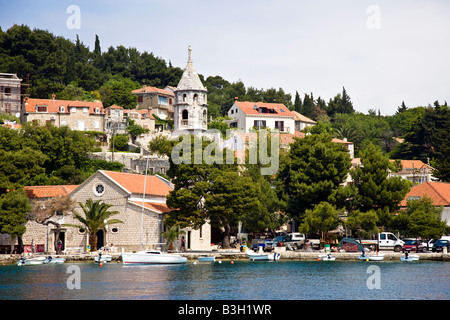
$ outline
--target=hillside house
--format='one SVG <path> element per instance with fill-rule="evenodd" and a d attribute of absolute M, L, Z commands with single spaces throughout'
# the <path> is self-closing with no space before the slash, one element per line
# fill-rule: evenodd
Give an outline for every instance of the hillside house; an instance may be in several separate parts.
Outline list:
<path fill-rule="evenodd" d="M 19 117 L 21 110 L 21 83 L 22 79 L 18 78 L 16 74 L 4 73 L 0 73 L 0 111 L 5 113 L 14 115 Z"/>
<path fill-rule="evenodd" d="M 24 98 L 24 106 L 22 114 L 22 122 L 36 122 L 42 125 L 51 124 L 58 127 L 67 126 L 72 130 L 87 131 L 104 131 L 105 123 L 105 111 L 102 102 L 72 101 L 70 100 L 56 100 L 54 94 L 52 99 L 38 99 Z"/>
<path fill-rule="evenodd" d="M 295 116 L 284 104 L 274 103 L 253 102 L 245 101 L 239 101 L 235 97 L 235 101 L 228 112 L 228 116 L 232 119 L 227 121 L 231 128 L 237 128 L 247 132 L 254 128 L 258 130 L 266 128 L 271 130 L 278 129 L 280 133 L 284 133 L 295 134 Z"/>
<path fill-rule="evenodd" d="M 167 87 L 163 89 L 158 88 L 144 85 L 142 88 L 138 89 L 132 91 L 132 94 L 138 97 L 137 109 L 142 110 L 148 110 L 152 114 L 163 120 L 174 120 L 174 95 L 172 87 Z"/>
<path fill-rule="evenodd" d="M 447 225 L 450 226 L 450 183 L 438 182 L 426 181 L 426 182 L 413 186 L 411 189 L 402 201 L 401 204 L 402 209 L 406 209 L 408 200 L 417 200 L 426 196 L 430 198 L 435 206 L 442 206 L 443 208 L 441 220 L 446 222 Z"/>

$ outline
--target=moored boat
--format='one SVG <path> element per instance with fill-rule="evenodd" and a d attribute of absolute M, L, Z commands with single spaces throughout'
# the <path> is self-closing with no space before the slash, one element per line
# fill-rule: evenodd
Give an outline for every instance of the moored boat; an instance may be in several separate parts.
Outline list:
<path fill-rule="evenodd" d="M 419 259 L 419 255 L 410 255 L 406 254 L 405 256 L 400 257 L 400 258 L 402 262 L 407 262 L 418 261 Z"/>
<path fill-rule="evenodd" d="M 201 262 L 214 262 L 215 260 L 215 256 L 201 256 L 203 257 L 198 257 L 198 261 Z"/>
<path fill-rule="evenodd" d="M 52 256 L 48 256 L 44 261 L 44 264 L 60 264 L 64 263 L 66 259 L 64 258 L 53 258 Z"/>
<path fill-rule="evenodd" d="M 98 263 L 103 262 L 111 262 L 112 260 L 112 256 L 110 255 L 104 255 L 100 253 L 99 255 L 94 257 L 94 261 Z"/>
<path fill-rule="evenodd" d="M 269 253 L 257 253 L 253 251 L 247 251 L 247 255 L 251 261 L 276 261 L 280 259 L 280 253 L 271 252 Z"/>
<path fill-rule="evenodd" d="M 39 265 L 43 264 L 46 258 L 45 257 L 41 257 L 31 258 L 22 257 L 17 261 L 17 265 L 19 266 L 30 265 Z"/>
<path fill-rule="evenodd" d="M 143 251 L 139 251 L 135 253 L 122 253 L 122 260 L 123 264 L 139 264 L 143 265 L 148 264 L 182 264 L 187 262 L 187 258 L 182 256 L 168 253 L 164 253 L 160 251 L 156 250 L 145 250 Z"/>
<path fill-rule="evenodd" d="M 318 260 L 323 261 L 335 261 L 336 257 L 331 255 L 332 254 L 323 254 L 318 256 Z"/>

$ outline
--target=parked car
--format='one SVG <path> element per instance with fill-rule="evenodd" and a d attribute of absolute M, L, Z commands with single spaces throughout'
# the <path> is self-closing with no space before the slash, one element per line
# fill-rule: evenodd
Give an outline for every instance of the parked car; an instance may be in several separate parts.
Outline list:
<path fill-rule="evenodd" d="M 444 247 L 447 247 L 447 252 L 450 252 L 450 242 L 449 240 L 445 240 L 441 239 L 435 242 L 432 249 L 432 252 L 442 252 Z"/>
<path fill-rule="evenodd" d="M 405 242 L 403 246 L 402 247 L 402 252 L 407 252 L 405 251 L 411 252 L 409 251 L 422 252 L 424 251 L 424 248 L 421 241 L 416 239 L 412 239 L 410 240 L 405 240 Z"/>

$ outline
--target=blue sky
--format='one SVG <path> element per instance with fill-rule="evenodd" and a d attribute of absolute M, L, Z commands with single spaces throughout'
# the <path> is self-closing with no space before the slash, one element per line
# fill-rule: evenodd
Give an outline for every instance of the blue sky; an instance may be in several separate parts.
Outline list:
<path fill-rule="evenodd" d="M 380 109 L 382 114 L 393 114 L 403 99 L 408 107 L 431 104 L 436 100 L 450 102 L 450 5 L 450 1 L 398 0 L 394 1 L 332 0 L 301 1 L 297 0 L 174 0 L 170 1 L 150 0 L 109 1 L 105 0 L 78 1 L 53 0 L 0 0 L 0 26 L 4 31 L 16 24 L 25 24 L 32 28 L 44 29 L 75 41 L 77 33 L 81 41 L 92 49 L 94 45 L 95 35 L 99 36 L 102 51 L 106 51 L 108 47 L 122 45 L 150 52 L 181 68 L 186 66 L 188 45 L 192 45 L 194 62 L 198 72 L 206 77 L 219 75 L 231 82 L 242 80 L 246 86 L 261 89 L 282 88 L 293 96 L 297 90 L 301 95 L 311 93 L 328 101 L 345 87 L 357 111 L 367 113 L 368 109 Z M 66 9 L 74 4 L 80 8 L 80 29 L 68 29 L 67 22 L 71 15 Z"/>

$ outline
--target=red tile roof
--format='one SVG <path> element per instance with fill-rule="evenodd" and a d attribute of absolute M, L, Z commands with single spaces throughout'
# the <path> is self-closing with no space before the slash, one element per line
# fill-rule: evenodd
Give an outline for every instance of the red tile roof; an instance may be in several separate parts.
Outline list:
<path fill-rule="evenodd" d="M 113 180 L 118 184 L 131 193 L 140 194 L 144 194 L 144 189 L 145 175 L 128 173 L 101 170 L 102 174 L 103 173 Z M 169 191 L 173 190 L 172 188 L 156 176 L 148 175 L 145 187 L 145 194 L 148 195 L 165 196 L 169 194 Z"/>
<path fill-rule="evenodd" d="M 314 124 L 317 122 L 313 120 L 297 112 L 298 111 L 291 110 L 291 112 L 294 116 L 295 117 L 295 121 L 299 121 L 308 123 L 312 123 Z"/>
<path fill-rule="evenodd" d="M 27 113 L 37 113 L 37 106 L 47 106 L 47 113 L 51 113 L 70 114 L 70 107 L 89 107 L 89 113 L 94 114 L 96 113 L 95 110 L 98 107 L 100 111 L 100 115 L 104 113 L 104 108 L 102 102 L 73 101 L 69 100 L 64 100 L 42 99 L 35 99 L 27 98 L 24 100 L 25 104 L 25 109 Z M 61 112 L 60 106 L 64 106 L 64 112 Z"/>
<path fill-rule="evenodd" d="M 432 167 L 419 160 L 400 160 L 403 169 L 419 169 L 427 167 L 427 168 L 431 168 Z M 390 162 L 395 162 L 396 160 L 389 159 Z"/>
<path fill-rule="evenodd" d="M 39 198 L 46 198 L 55 197 L 68 194 L 77 187 L 79 186 L 77 185 L 53 185 L 49 186 L 25 186 L 24 188 L 28 198 L 32 199 Z"/>
<path fill-rule="evenodd" d="M 422 197 L 426 195 L 432 199 L 433 203 L 437 206 L 450 206 L 450 183 L 436 182 L 432 182 L 428 181 L 412 187 L 410 191 L 406 196 L 404 200 L 401 203 L 401 207 L 406 207 L 408 198 L 413 197 Z"/>
<path fill-rule="evenodd" d="M 290 111 L 284 104 L 276 103 L 251 102 L 247 101 L 244 102 L 240 101 L 235 101 L 235 105 L 236 105 L 247 115 L 255 115 L 275 117 L 285 116 L 286 117 L 294 117 L 294 114 L 290 112 Z M 268 111 L 273 110 L 274 113 L 259 113 L 260 108 L 266 108 Z"/>
<path fill-rule="evenodd" d="M 142 88 L 134 90 L 132 90 L 132 94 L 138 94 L 153 93 L 157 93 L 167 95 L 173 97 L 174 95 L 175 94 L 171 92 L 166 90 L 154 87 L 148 86 Z"/>
<path fill-rule="evenodd" d="M 166 213 L 172 211 L 166 204 L 160 203 L 148 202 L 144 202 L 144 207 L 154 211 L 156 211 L 160 213 Z M 142 202 L 135 201 L 131 202 L 137 205 L 142 206 Z"/>

